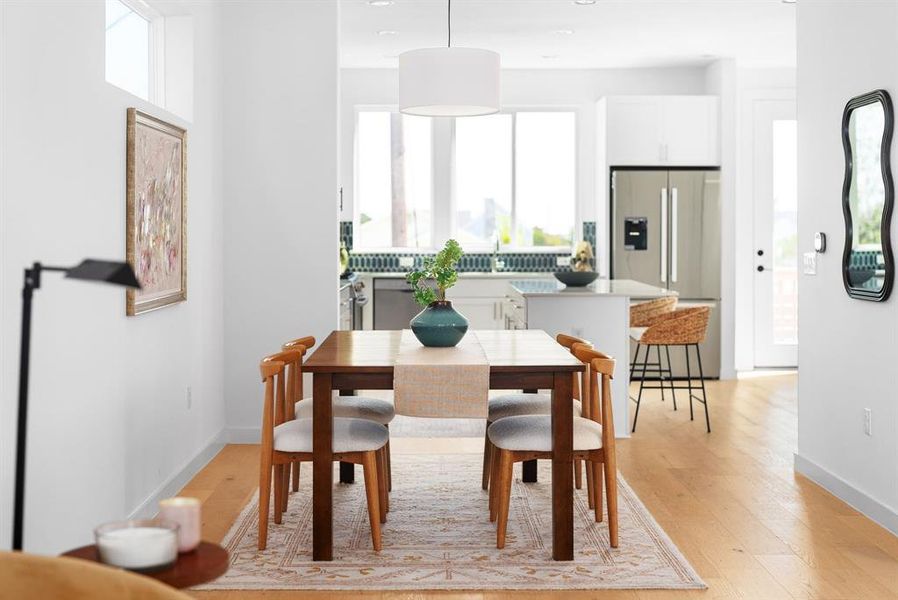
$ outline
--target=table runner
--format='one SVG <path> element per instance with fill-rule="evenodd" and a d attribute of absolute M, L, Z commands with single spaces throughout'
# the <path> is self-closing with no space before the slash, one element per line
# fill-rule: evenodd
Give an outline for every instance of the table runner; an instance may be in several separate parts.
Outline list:
<path fill-rule="evenodd" d="M 476 418 L 485 419 L 488 415 L 489 364 L 485 353 L 476 335 L 467 334 L 455 348 L 431 348 L 422 346 L 411 330 L 403 330 L 394 369 L 394 398 L 396 414 L 419 417 L 444 418 Z"/>

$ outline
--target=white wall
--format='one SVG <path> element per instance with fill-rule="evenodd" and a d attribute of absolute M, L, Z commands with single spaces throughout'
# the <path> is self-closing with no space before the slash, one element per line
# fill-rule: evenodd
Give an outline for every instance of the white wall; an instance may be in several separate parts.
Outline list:
<path fill-rule="evenodd" d="M 189 258 L 189 301 L 138 317 L 126 317 L 122 289 L 65 280 L 49 272 L 35 295 L 25 540 L 26 550 L 53 553 L 90 542 L 94 525 L 139 511 L 155 492 L 178 487 L 171 479 L 214 441 L 224 427 L 222 299 L 222 205 L 218 154 L 220 123 L 217 45 L 218 9 L 205 2 L 177 3 L 178 11 L 194 15 L 195 45 L 194 121 L 185 122 L 104 82 L 105 3 L 96 1 L 29 2 L 8 0 L 0 3 L 0 290 L 0 495 L 0 546 L 9 547 L 22 269 L 34 260 L 69 266 L 84 257 L 125 258 L 125 108 L 133 106 L 188 128 Z M 192 387 L 192 407 L 188 410 L 185 390 Z"/>
<path fill-rule="evenodd" d="M 561 106 L 574 108 L 578 114 L 578 208 L 580 220 L 596 220 L 598 216 L 607 214 L 607 206 L 598 206 L 595 188 L 595 132 L 596 128 L 595 101 L 604 95 L 635 94 L 704 94 L 704 68 L 660 68 L 652 69 L 557 70 L 502 70 L 502 105 L 510 107 L 539 106 Z M 340 219 L 353 220 L 353 162 L 355 107 L 359 105 L 398 105 L 398 71 L 389 69 L 342 69 L 342 91 L 341 116 L 343 121 L 341 160 L 342 184 L 344 191 L 344 208 Z M 597 233 L 600 245 L 604 239 L 606 232 L 601 227 Z"/>
<path fill-rule="evenodd" d="M 258 367 L 261 357 L 278 350 L 283 342 L 312 333 L 320 340 L 337 325 L 338 244 L 337 205 L 338 175 L 338 3 L 328 0 L 297 2 L 262 0 L 222 4 L 222 39 L 224 117 L 225 274 L 225 383 L 228 423 L 235 441 L 258 439 L 261 415 L 261 385 Z"/>
<path fill-rule="evenodd" d="M 817 275 L 799 277 L 799 438 L 795 461 L 796 468 L 898 533 L 898 371 L 898 299 L 894 296 L 882 304 L 849 299 L 842 285 L 841 262 L 844 233 L 841 198 L 844 161 L 840 131 L 843 107 L 852 97 L 881 87 L 898 96 L 898 70 L 894 59 L 898 50 L 898 3 L 854 0 L 820 2 L 803 0 L 797 4 L 798 43 L 799 227 L 799 252 L 812 251 L 815 230 L 828 234 L 828 252 L 818 256 Z M 863 408 L 873 409 L 873 437 L 863 433 Z M 893 215 L 891 232 L 895 240 L 898 222 Z M 893 166 L 898 156 L 893 141 L 891 157 Z"/>

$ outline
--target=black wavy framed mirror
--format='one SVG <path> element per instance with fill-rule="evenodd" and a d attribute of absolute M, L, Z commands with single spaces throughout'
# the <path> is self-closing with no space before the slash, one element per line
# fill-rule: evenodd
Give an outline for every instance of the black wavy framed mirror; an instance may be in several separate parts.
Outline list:
<path fill-rule="evenodd" d="M 890 222 L 894 199 L 894 191 L 890 161 L 890 150 L 894 124 L 893 109 L 890 95 L 884 90 L 877 90 L 851 99 L 843 110 L 842 135 L 845 157 L 845 172 L 842 201 L 845 224 L 845 243 L 842 268 L 843 280 L 848 295 L 854 298 L 871 301 L 884 301 L 890 296 L 894 278 L 894 264 L 890 236 Z"/>

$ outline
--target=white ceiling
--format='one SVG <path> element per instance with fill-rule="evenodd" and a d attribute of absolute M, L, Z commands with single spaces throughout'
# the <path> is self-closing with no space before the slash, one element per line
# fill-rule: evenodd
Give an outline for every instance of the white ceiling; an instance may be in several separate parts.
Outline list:
<path fill-rule="evenodd" d="M 747 67 L 795 67 L 795 5 L 777 0 L 597 0 L 594 5 L 580 6 L 569 0 L 453 0 L 452 5 L 453 45 L 489 48 L 500 53 L 504 68 L 613 68 L 702 65 L 720 57 L 734 58 Z M 342 66 L 348 68 L 396 68 L 396 54 L 413 48 L 440 46 L 446 44 L 446 0 L 396 0 L 388 7 L 371 6 L 367 0 L 342 0 Z M 393 31 L 396 35 L 378 35 L 378 31 Z M 559 30 L 574 30 L 573 34 L 552 33 Z"/>

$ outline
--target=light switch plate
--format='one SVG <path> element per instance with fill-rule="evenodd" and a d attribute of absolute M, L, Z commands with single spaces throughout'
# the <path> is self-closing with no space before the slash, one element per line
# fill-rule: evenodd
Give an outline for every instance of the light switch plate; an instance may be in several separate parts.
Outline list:
<path fill-rule="evenodd" d="M 566 256 L 560 256 L 556 257 L 556 266 L 562 267 L 571 265 L 570 264 L 570 258 Z"/>
<path fill-rule="evenodd" d="M 400 256 L 399 259 L 399 267 L 414 267 L 414 257 L 410 256 Z"/>
<path fill-rule="evenodd" d="M 817 271 L 816 263 L 817 257 L 817 252 L 804 252 L 803 255 L 803 273 L 806 275 L 816 275 Z"/>

